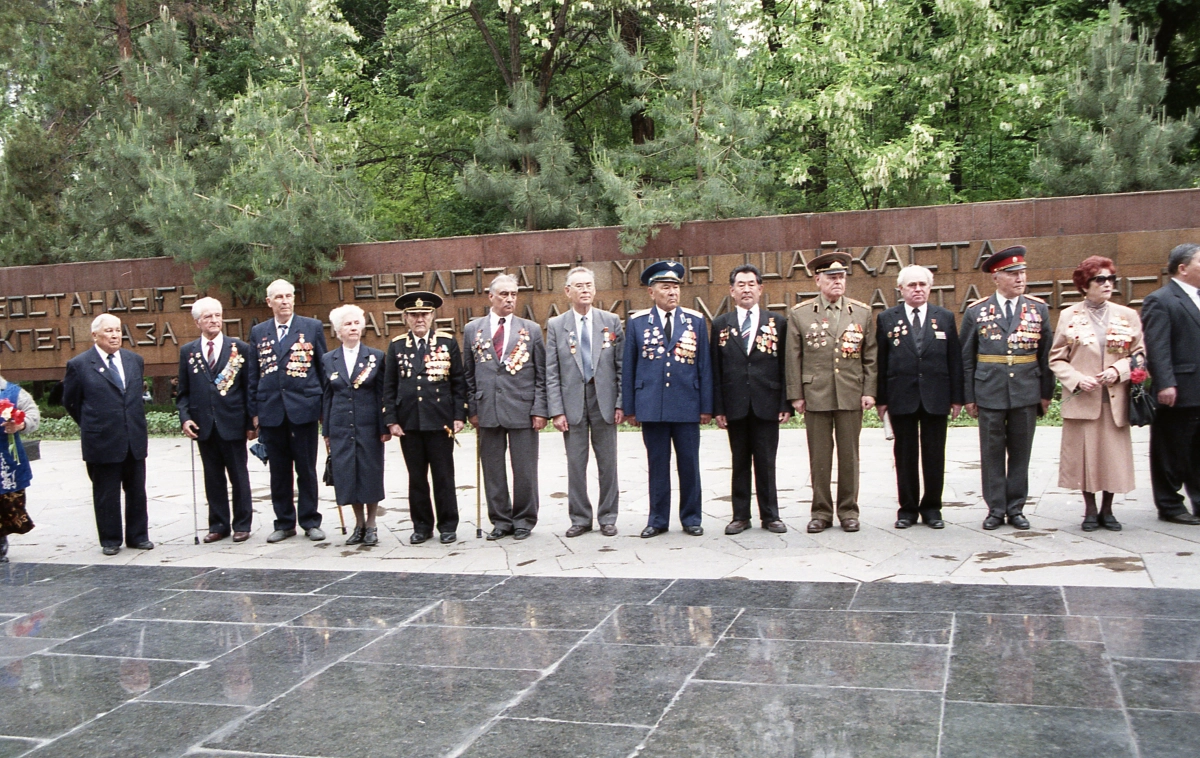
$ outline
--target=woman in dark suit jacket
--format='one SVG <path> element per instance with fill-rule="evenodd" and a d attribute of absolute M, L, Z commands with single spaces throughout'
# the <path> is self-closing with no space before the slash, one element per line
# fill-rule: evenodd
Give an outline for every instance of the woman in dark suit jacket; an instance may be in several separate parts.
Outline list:
<path fill-rule="evenodd" d="M 365 320 L 363 309 L 353 305 L 344 305 L 330 312 L 330 323 L 342 345 L 323 356 L 322 368 L 326 373 L 326 387 L 323 399 L 322 422 L 326 448 L 329 455 L 338 505 L 351 504 L 357 523 L 346 544 L 376 545 L 378 541 L 376 522 L 377 504 L 384 496 L 384 444 L 391 438 L 382 419 L 382 394 L 384 371 L 384 353 L 361 343 Z"/>

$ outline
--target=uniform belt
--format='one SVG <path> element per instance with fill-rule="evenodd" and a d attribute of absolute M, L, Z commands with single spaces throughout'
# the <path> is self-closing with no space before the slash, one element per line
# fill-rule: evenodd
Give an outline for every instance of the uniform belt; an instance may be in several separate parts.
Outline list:
<path fill-rule="evenodd" d="M 984 363 L 996 363 L 1010 365 L 1014 365 L 1035 363 L 1037 360 L 1037 355 L 978 355 L 976 361 Z"/>

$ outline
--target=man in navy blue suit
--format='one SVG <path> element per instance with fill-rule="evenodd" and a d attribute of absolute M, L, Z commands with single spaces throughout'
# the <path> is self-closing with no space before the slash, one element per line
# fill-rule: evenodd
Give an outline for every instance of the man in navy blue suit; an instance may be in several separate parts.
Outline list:
<path fill-rule="evenodd" d="M 202 334 L 200 338 L 184 345 L 180 352 L 177 403 L 183 434 L 197 442 L 203 464 L 206 499 L 209 511 L 209 530 L 204 539 L 206 545 L 232 535 L 234 542 L 242 542 L 249 538 L 252 520 L 252 503 L 247 463 L 247 440 L 256 437 L 252 419 L 256 415 L 250 388 L 257 385 L 257 362 L 249 344 L 223 335 L 223 306 L 216 298 L 204 297 L 194 303 L 190 312 Z M 232 488 L 232 519 L 227 482 Z"/>
<path fill-rule="evenodd" d="M 143 359 L 134 352 L 121 349 L 123 334 L 122 324 L 116 316 L 105 313 L 92 320 L 91 331 L 95 346 L 68 362 L 63 383 L 63 405 L 80 427 L 82 454 L 92 483 L 96 522 L 103 553 L 110 556 L 119 553 L 122 543 L 121 491 L 125 493 L 124 543 L 132 548 L 148 550 L 155 546 L 148 538 L 147 496 L 145 487 L 148 440 L 143 398 Z"/>
<path fill-rule="evenodd" d="M 680 486 L 680 519 L 684 532 L 692 536 L 702 536 L 701 481 L 699 466 L 700 425 L 712 419 L 713 391 L 707 328 L 702 313 L 679 306 L 680 286 L 685 271 L 681 263 L 662 260 L 645 268 L 641 278 L 655 304 L 651 309 L 630 314 L 623 360 L 622 399 L 625 421 L 635 426 L 640 424 L 648 458 L 650 509 L 648 524 L 640 536 L 647 539 L 668 531 L 670 512 L 670 461 L 673 443 Z"/>
<path fill-rule="evenodd" d="M 294 314 L 295 292 L 293 285 L 284 280 L 276 280 L 267 287 L 267 302 L 275 317 L 269 321 L 255 325 L 251 331 L 251 341 L 257 362 L 258 384 L 251 391 L 251 403 L 257 410 L 254 422 L 268 453 L 272 499 L 275 515 L 274 530 L 266 541 L 273 543 L 295 536 L 297 522 L 310 540 L 319 541 L 325 538 L 318 509 L 318 483 L 316 471 L 318 432 L 325 378 L 321 365 L 322 357 L 327 351 L 322 322 Z M 293 475 L 299 491 L 295 503 Z"/>

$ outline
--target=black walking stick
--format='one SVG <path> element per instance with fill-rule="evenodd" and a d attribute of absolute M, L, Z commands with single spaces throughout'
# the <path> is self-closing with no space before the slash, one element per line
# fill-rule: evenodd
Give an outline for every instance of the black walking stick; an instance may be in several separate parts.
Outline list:
<path fill-rule="evenodd" d="M 190 438 L 191 462 L 191 475 L 193 494 L 193 510 L 194 532 L 194 544 L 199 546 L 200 542 L 198 535 L 198 511 L 197 494 L 195 474 L 195 440 Z"/>

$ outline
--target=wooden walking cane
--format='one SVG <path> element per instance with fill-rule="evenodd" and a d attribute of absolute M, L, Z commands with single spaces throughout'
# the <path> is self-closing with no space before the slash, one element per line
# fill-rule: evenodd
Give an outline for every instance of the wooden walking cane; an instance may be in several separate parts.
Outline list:
<path fill-rule="evenodd" d="M 481 521 L 481 450 L 480 429 L 477 427 L 475 431 L 476 441 L 476 499 L 477 539 L 482 538 L 483 533 Z"/>

